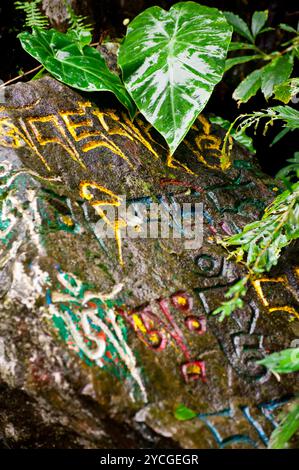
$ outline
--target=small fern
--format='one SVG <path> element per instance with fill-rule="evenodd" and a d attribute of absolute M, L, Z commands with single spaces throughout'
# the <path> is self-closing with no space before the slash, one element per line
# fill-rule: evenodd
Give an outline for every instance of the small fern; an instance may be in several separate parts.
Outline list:
<path fill-rule="evenodd" d="M 26 17 L 25 18 L 25 22 L 24 26 L 30 28 L 36 28 L 45 29 L 49 24 L 48 18 L 44 15 L 42 13 L 40 9 L 40 5 L 42 0 L 34 0 L 30 1 L 15 1 L 15 7 L 17 10 L 21 10 L 25 13 Z"/>
<path fill-rule="evenodd" d="M 87 17 L 80 15 L 76 15 L 76 14 L 69 3 L 68 0 L 64 0 L 65 7 L 69 16 L 68 21 L 69 25 L 68 27 L 68 31 L 74 31 L 78 34 L 86 32 L 86 33 L 90 33 L 93 29 L 92 25 L 88 23 L 87 24 L 88 19 Z"/>

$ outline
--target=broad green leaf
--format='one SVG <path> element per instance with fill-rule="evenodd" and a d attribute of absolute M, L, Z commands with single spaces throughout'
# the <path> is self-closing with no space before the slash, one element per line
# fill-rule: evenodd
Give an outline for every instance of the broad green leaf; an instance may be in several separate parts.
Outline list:
<path fill-rule="evenodd" d="M 251 61 L 259 58 L 260 57 L 256 55 L 253 55 L 249 56 L 243 56 L 231 58 L 227 59 L 225 63 L 225 71 L 229 71 L 228 70 L 236 65 L 237 65 Z"/>
<path fill-rule="evenodd" d="M 266 11 L 255 11 L 252 17 L 251 30 L 254 37 L 256 37 L 262 30 L 268 18 L 268 10 L 264 10 Z"/>
<path fill-rule="evenodd" d="M 261 86 L 261 70 L 255 70 L 246 77 L 238 86 L 235 90 L 232 97 L 240 103 L 245 103 L 253 96 L 257 93 Z"/>
<path fill-rule="evenodd" d="M 286 104 L 295 96 L 299 93 L 299 78 L 294 78 L 284 82 L 279 85 L 276 85 L 274 89 L 274 98 L 283 102 Z"/>
<path fill-rule="evenodd" d="M 177 420 L 186 421 L 184 420 L 189 420 L 197 416 L 197 413 L 192 410 L 184 405 L 183 404 L 179 404 L 181 405 L 178 405 L 174 412 L 174 415 Z"/>
<path fill-rule="evenodd" d="M 18 36 L 25 51 L 31 55 L 43 65 L 55 78 L 68 85 L 81 90 L 90 92 L 99 91 L 109 91 L 114 93 L 119 100 L 129 111 L 131 116 L 134 116 L 136 108 L 119 77 L 108 69 L 104 59 L 96 49 L 88 46 L 83 47 L 82 43 L 83 37 L 80 42 L 75 41 L 73 35 L 61 33 L 53 29 L 49 30 L 42 30 L 35 28 L 32 33 L 24 32 Z"/>
<path fill-rule="evenodd" d="M 224 14 L 227 20 L 233 27 L 235 32 L 241 35 L 251 42 L 253 43 L 254 39 L 247 25 L 244 20 L 237 15 L 231 12 L 224 12 Z"/>
<path fill-rule="evenodd" d="M 264 95 L 267 100 L 273 93 L 274 87 L 282 83 L 287 80 L 290 76 L 292 72 L 294 59 L 292 54 L 286 54 L 274 59 L 268 64 L 261 69 L 262 74 L 261 79 L 261 88 Z"/>
<path fill-rule="evenodd" d="M 123 73 L 123 79 L 127 89 L 141 112 L 152 125 L 163 135 L 173 153 L 188 131 L 194 121 L 206 104 L 216 84 L 221 80 L 224 70 L 226 56 L 231 37 L 232 31 L 223 14 L 216 9 L 203 6 L 193 2 L 183 2 L 175 5 L 167 12 L 159 7 L 153 7 L 146 10 L 135 18 L 129 25 L 126 37 L 120 48 L 118 61 Z"/>
<path fill-rule="evenodd" d="M 295 372 L 299 370 L 299 348 L 290 348 L 279 352 L 271 354 L 267 356 L 263 359 L 257 362 L 258 364 L 265 365 L 271 372 L 280 373 L 288 373 Z"/>
<path fill-rule="evenodd" d="M 271 449 L 282 449 L 286 447 L 286 445 L 291 438 L 299 429 L 299 401 L 297 400 L 290 405 L 290 411 L 284 416 L 279 425 L 273 432 L 270 438 L 268 447 Z"/>
<path fill-rule="evenodd" d="M 83 47 L 90 44 L 92 40 L 92 34 L 90 31 L 86 30 L 69 30 L 66 34 L 71 41 L 77 42 Z"/>

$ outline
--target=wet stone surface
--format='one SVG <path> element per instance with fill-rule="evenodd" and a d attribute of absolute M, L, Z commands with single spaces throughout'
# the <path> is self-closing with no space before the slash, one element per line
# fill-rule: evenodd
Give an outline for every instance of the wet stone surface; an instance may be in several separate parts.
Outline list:
<path fill-rule="evenodd" d="M 137 447 L 242 448 L 265 447 L 281 410 L 298 390 L 298 375 L 290 374 L 280 382 L 255 362 L 267 353 L 289 347 L 298 336 L 298 251 L 295 246 L 286 252 L 278 267 L 262 279 L 252 282 L 244 309 L 221 323 L 211 313 L 221 302 L 228 287 L 243 275 L 243 271 L 216 242 L 217 238 L 236 232 L 259 216 L 278 191 L 274 181 L 262 174 L 251 156 L 234 143 L 232 166 L 224 173 L 220 167 L 221 130 L 210 124 L 207 117 L 200 116 L 172 159 L 154 130 L 138 117 L 133 124 L 123 111 L 92 103 L 91 96 L 81 96 L 50 78 L 7 87 L 5 101 L 0 108 L 0 234 L 1 240 L 0 309 L 0 425 L 3 447 Z M 192 249 L 186 247 L 186 238 L 137 238 L 148 217 L 140 209 L 158 201 L 172 228 L 176 225 L 175 206 L 184 203 L 203 203 L 203 244 Z M 132 209 L 124 220 L 113 223 L 110 211 L 124 202 Z M 114 236 L 107 238 L 100 237 L 99 226 L 102 219 Z M 124 226 L 130 226 L 135 237 L 123 237 Z M 183 406 L 191 409 L 195 415 L 185 416 Z"/>

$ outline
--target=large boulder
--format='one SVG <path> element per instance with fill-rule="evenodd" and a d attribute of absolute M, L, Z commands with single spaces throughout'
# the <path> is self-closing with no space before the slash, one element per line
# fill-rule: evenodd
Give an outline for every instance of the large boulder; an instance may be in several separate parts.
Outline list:
<path fill-rule="evenodd" d="M 0 344 L 1 403 L 0 420 L 3 445 L 10 447 L 176 447 L 203 448 L 228 447 L 265 447 L 281 410 L 298 390 L 298 376 L 290 374 L 279 380 L 255 362 L 269 353 L 290 347 L 298 336 L 298 271 L 295 246 L 286 252 L 279 265 L 272 273 L 252 282 L 243 308 L 221 323 L 211 313 L 223 300 L 228 287 L 244 274 L 244 267 L 237 265 L 217 242 L 220 237 L 240 231 L 245 224 L 257 219 L 279 190 L 275 181 L 262 174 L 252 156 L 234 143 L 232 164 L 228 171 L 222 171 L 220 157 L 223 132 L 201 115 L 172 158 L 158 134 L 138 116 L 133 123 L 120 109 L 111 110 L 105 103 L 111 99 L 99 94 L 91 102 L 91 96 L 80 95 L 49 77 L 25 84 L 17 84 L 6 89 L 5 102 L 0 108 L 1 279 Z M 159 210 L 155 220 L 170 230 L 169 237 L 144 237 L 153 202 Z M 180 209 L 184 203 L 186 224 L 181 225 Z"/>

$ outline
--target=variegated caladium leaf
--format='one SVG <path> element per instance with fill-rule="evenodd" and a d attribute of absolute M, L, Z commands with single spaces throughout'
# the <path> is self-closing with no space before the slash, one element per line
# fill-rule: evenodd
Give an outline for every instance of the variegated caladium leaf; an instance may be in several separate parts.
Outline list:
<path fill-rule="evenodd" d="M 135 114 L 136 110 L 135 104 L 126 90 L 119 76 L 110 71 L 104 59 L 101 55 L 99 51 L 87 45 L 90 39 L 90 34 L 87 32 L 76 33 L 72 31 L 65 34 L 59 32 L 54 29 L 46 30 L 42 30 L 38 28 L 33 28 L 32 33 L 26 32 L 22 32 L 18 36 L 25 51 L 31 55 L 37 60 L 58 80 L 77 89 L 90 92 L 99 91 L 109 91 L 115 94 L 118 99 L 129 111 L 132 118 Z"/>
<path fill-rule="evenodd" d="M 227 22 L 223 14 L 218 9 L 202 6 L 193 2 L 184 2 L 174 5 L 168 12 L 159 7 L 151 7 L 136 17 L 130 24 L 124 41 L 120 48 L 118 61 L 123 73 L 123 79 L 127 89 L 143 115 L 164 137 L 173 153 L 184 137 L 198 115 L 202 111 L 210 97 L 215 85 L 220 81 L 224 71 L 226 57 L 232 33 L 232 28 Z"/>

